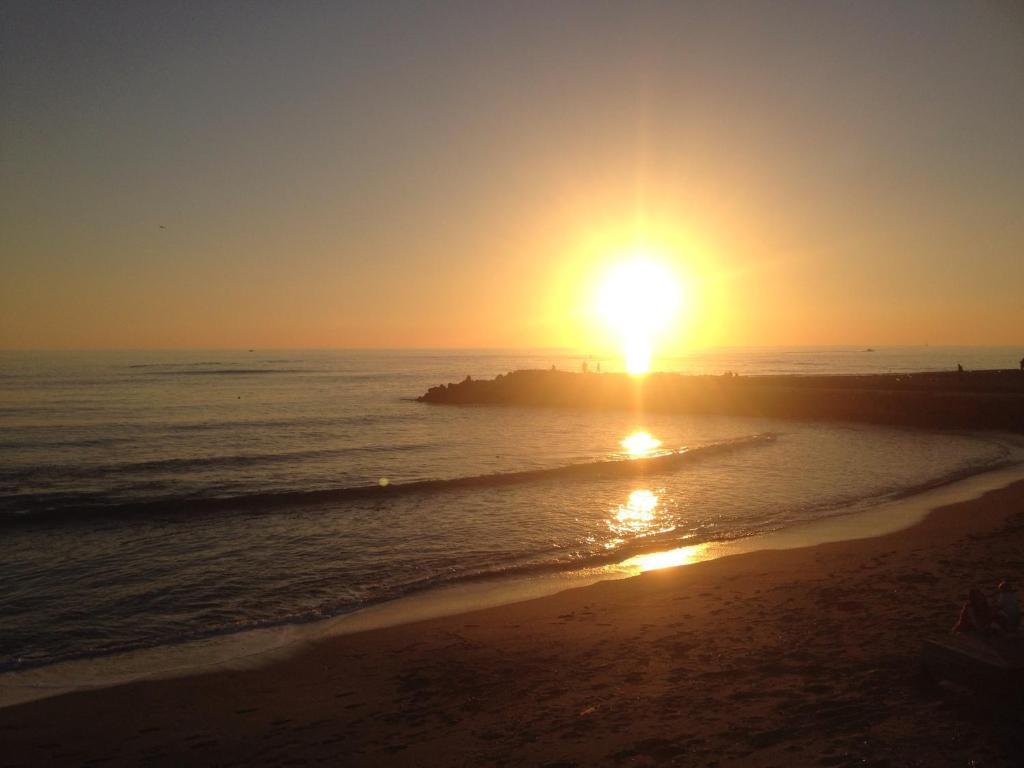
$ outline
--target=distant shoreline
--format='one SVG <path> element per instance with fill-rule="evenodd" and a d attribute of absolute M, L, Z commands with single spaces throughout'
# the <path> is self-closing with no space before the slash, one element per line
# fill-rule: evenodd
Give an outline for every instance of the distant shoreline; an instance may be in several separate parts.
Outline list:
<path fill-rule="evenodd" d="M 1024 433 L 1024 371 L 1006 370 L 888 374 L 799 374 L 698 376 L 656 372 L 640 378 L 618 373 L 577 373 L 552 370 L 519 370 L 487 380 L 466 379 L 460 382 L 432 387 L 417 400 L 428 404 L 562 407 L 712 414 L 810 420 L 849 421 L 920 428 L 990 430 Z"/>

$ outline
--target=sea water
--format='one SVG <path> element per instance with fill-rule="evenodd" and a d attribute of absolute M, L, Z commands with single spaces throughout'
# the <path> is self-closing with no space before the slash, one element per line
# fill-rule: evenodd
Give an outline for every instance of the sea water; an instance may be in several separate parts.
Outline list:
<path fill-rule="evenodd" d="M 0 353 L 0 627 L 0 670 L 13 670 L 269 626 L 306 622 L 446 586 L 581 569 L 708 542 L 729 542 L 872 508 L 894 498 L 1020 460 L 1014 441 L 995 435 L 924 432 L 845 424 L 712 416 L 425 405 L 414 400 L 431 385 L 525 368 L 616 369 L 616 361 L 555 351 L 252 351 Z M 659 369 L 698 373 L 860 373 L 1012 367 L 1020 350 L 991 348 L 817 349 L 717 350 L 658 362 Z M 579 472 L 569 469 L 685 449 L 685 460 L 642 474 Z"/>

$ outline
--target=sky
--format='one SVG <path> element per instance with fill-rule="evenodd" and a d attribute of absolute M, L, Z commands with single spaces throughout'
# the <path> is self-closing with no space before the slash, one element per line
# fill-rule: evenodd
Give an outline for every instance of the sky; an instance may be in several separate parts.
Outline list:
<path fill-rule="evenodd" d="M 3 0 L 0 11 L 0 348 L 441 347 L 602 347 L 609 334 L 593 317 L 591 294 L 602 270 L 633 253 L 653 254 L 681 276 L 685 305 L 661 341 L 671 347 L 827 344 L 1024 344 L 1024 6 L 1014 2 L 584 2 L 56 2 Z"/>

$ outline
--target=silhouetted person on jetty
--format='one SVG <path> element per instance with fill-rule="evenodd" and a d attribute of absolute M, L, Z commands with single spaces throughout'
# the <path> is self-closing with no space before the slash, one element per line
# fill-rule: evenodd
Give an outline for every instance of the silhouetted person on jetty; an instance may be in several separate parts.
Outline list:
<path fill-rule="evenodd" d="M 958 362 L 957 369 L 958 373 L 963 373 L 964 371 L 962 364 L 959 364 Z"/>

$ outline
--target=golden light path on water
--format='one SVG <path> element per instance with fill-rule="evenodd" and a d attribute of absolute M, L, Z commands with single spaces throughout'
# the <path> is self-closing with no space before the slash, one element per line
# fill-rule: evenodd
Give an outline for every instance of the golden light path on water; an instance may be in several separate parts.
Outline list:
<path fill-rule="evenodd" d="M 707 559 L 704 555 L 708 548 L 708 544 L 698 544 L 665 551 L 638 555 L 627 560 L 617 566 L 620 569 L 630 572 L 640 573 L 655 570 L 683 565 Z"/>
<path fill-rule="evenodd" d="M 616 537 L 605 543 L 606 549 L 615 549 L 630 540 L 672 531 L 675 527 L 671 519 L 665 517 L 663 508 L 659 508 L 660 492 L 645 487 L 632 490 L 625 503 L 612 510 L 607 526 Z M 650 570 L 687 562 L 685 553 L 681 550 L 673 550 L 668 553 L 657 553 L 637 556 L 622 564 L 627 570 L 638 571 Z M 637 429 L 619 443 L 632 458 L 639 458 L 650 455 L 662 445 L 662 441 L 654 437 L 648 431 Z M 682 558 L 675 562 L 673 558 Z"/>
<path fill-rule="evenodd" d="M 646 533 L 652 526 L 656 517 L 656 510 L 659 497 L 651 491 L 646 489 L 638 489 L 631 492 L 626 504 L 620 505 L 608 524 L 610 529 L 618 535 L 636 535 Z"/>
<path fill-rule="evenodd" d="M 623 439 L 620 444 L 626 451 L 631 456 L 635 457 L 644 456 L 651 453 L 662 445 L 662 441 L 654 437 L 647 432 L 642 430 L 637 430 L 632 433 Z"/>

